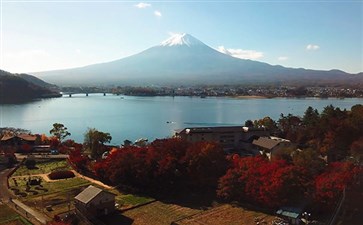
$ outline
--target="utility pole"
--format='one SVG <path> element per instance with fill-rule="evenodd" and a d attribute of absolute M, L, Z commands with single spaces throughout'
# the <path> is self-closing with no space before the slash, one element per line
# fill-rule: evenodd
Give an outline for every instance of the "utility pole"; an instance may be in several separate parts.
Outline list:
<path fill-rule="evenodd" d="M 71 204 L 70 199 L 70 195 L 68 191 L 67 198 L 67 200 L 68 204 L 67 202 L 68 206 L 68 215 L 70 212 Z"/>

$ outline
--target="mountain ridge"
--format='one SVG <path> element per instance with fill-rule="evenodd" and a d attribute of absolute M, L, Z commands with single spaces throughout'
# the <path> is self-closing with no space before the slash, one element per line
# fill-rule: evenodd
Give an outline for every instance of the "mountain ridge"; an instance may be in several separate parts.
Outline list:
<path fill-rule="evenodd" d="M 124 85 L 181 84 L 223 84 L 248 83 L 262 83 L 266 82 L 283 83 L 295 82 L 299 81 L 311 83 L 323 83 L 327 84 L 337 82 L 344 82 L 353 83 L 357 80 L 355 75 L 338 70 L 332 70 L 328 71 L 297 68 L 288 68 L 278 65 L 271 65 L 267 63 L 236 58 L 222 53 L 212 48 L 190 35 L 185 33 L 176 35 L 164 41 L 160 44 L 133 55 L 120 59 L 109 62 L 96 64 L 70 69 L 39 72 L 34 74 L 49 82 L 59 84 L 105 85 L 110 84 Z M 363 78 L 359 77 L 358 81 L 363 83 Z"/>
<path fill-rule="evenodd" d="M 0 70 L 0 104 L 5 103 L 12 103 L 25 102 L 41 98 L 59 97 L 61 96 L 59 92 L 54 85 L 49 84 L 33 76 L 26 74 L 13 74 L 4 70 Z"/>

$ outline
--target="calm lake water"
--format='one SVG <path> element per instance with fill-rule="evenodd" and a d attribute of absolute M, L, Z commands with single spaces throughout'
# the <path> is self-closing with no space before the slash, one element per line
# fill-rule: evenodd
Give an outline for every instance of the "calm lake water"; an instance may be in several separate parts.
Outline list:
<path fill-rule="evenodd" d="M 219 98 L 179 97 L 143 97 L 91 94 L 87 97 L 83 95 L 74 95 L 70 98 L 67 96 L 60 98 L 42 100 L 24 104 L 8 105 L 0 105 L 0 127 L 13 127 L 27 129 L 39 134 L 44 133 L 48 136 L 54 122 L 63 123 L 71 133 L 71 138 L 83 143 L 83 136 L 88 127 L 97 129 L 104 132 L 109 132 L 112 137 L 111 143 L 117 145 L 128 139 L 132 141 L 142 137 L 151 140 L 172 136 L 175 129 L 196 126 L 240 125 L 249 119 L 254 120 L 269 116 L 274 119 L 278 119 L 281 113 L 287 114 L 302 115 L 309 105 L 321 111 L 326 106 L 331 104 L 342 109 L 349 109 L 356 104 L 363 104 L 363 99 L 317 99 L 313 98 L 297 99 L 276 98 L 272 99 L 249 99 Z"/>

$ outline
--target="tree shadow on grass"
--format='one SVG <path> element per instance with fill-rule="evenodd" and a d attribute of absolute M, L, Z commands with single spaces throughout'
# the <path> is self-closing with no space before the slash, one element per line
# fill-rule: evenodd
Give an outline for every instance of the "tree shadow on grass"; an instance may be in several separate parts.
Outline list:
<path fill-rule="evenodd" d="M 125 186 L 118 186 L 117 189 L 121 192 L 125 194 L 129 194 L 146 197 L 153 198 L 164 203 L 169 204 L 174 204 L 194 209 L 205 209 L 211 207 L 216 201 L 216 196 L 215 189 L 210 189 L 206 188 L 197 190 L 198 189 L 184 188 L 174 188 L 166 190 L 151 190 L 149 189 L 145 191 Z"/>
<path fill-rule="evenodd" d="M 106 225 L 121 225 L 119 224 L 126 225 L 132 225 L 134 220 L 121 214 L 121 212 L 119 211 L 115 211 L 113 214 L 105 216 L 98 218 Z"/>

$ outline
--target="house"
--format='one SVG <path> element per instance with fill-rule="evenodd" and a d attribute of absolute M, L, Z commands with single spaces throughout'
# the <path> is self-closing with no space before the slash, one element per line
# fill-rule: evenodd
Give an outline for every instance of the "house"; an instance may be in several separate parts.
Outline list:
<path fill-rule="evenodd" d="M 254 145 L 260 150 L 261 154 L 265 153 L 268 157 L 270 159 L 275 155 L 279 153 L 282 149 L 285 149 L 293 146 L 293 145 L 289 140 L 270 136 L 272 137 L 260 137 L 252 142 L 253 146 Z"/>
<path fill-rule="evenodd" d="M 0 138 L 0 146 L 4 149 L 6 149 L 6 152 L 16 151 L 20 151 L 22 150 L 22 146 L 27 146 L 31 148 L 32 149 L 36 142 L 38 138 L 38 136 L 29 134 L 20 134 L 16 135 L 12 134 L 6 134 Z"/>
<path fill-rule="evenodd" d="M 75 206 L 77 211 L 88 218 L 92 218 L 110 214 L 115 211 L 115 194 L 108 192 L 94 186 L 90 185 L 75 197 Z"/>
<path fill-rule="evenodd" d="M 269 136 L 269 131 L 264 128 L 260 128 L 237 126 L 222 126 L 220 127 L 196 127 L 186 128 L 182 130 L 176 131 L 175 137 L 181 138 L 192 143 L 201 141 L 205 141 L 216 142 L 220 144 L 226 152 L 240 152 L 238 153 L 249 151 L 253 154 L 253 149 L 252 142 L 260 137 Z"/>
<path fill-rule="evenodd" d="M 12 146 L 25 144 L 34 145 L 37 139 L 37 137 L 36 135 L 26 134 L 21 134 L 15 135 L 5 134 L 0 140 L 1 145 L 6 146 Z"/>

